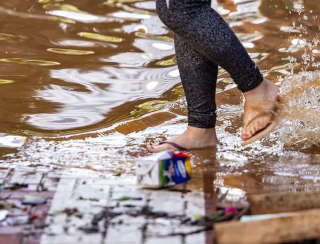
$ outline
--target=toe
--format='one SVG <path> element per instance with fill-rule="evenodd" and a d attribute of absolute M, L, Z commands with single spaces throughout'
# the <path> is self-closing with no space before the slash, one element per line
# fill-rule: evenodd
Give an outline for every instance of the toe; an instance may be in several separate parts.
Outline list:
<path fill-rule="evenodd" d="M 249 137 L 249 132 L 248 128 L 245 129 L 244 127 L 242 130 L 241 136 L 242 140 L 247 140 Z"/>
<path fill-rule="evenodd" d="M 148 152 L 153 153 L 155 153 L 168 150 L 173 151 L 178 150 L 172 146 L 168 144 L 161 144 L 163 145 L 154 146 L 156 147 L 152 146 L 148 146 L 147 148 Z"/>
<path fill-rule="evenodd" d="M 253 135 L 255 130 L 254 128 L 254 124 L 253 123 L 249 125 L 246 129 L 245 138 L 244 140 L 246 140 L 250 139 Z"/>

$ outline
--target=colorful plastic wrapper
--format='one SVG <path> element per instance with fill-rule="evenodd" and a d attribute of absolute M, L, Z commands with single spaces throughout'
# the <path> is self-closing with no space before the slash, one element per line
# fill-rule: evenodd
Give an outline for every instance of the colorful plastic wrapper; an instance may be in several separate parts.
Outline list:
<path fill-rule="evenodd" d="M 137 180 L 137 184 L 142 186 L 158 188 L 171 186 L 187 182 L 192 178 L 192 172 L 193 164 L 190 158 L 190 155 L 185 153 L 179 152 L 175 152 L 165 151 L 146 157 L 137 160 L 136 169 Z"/>

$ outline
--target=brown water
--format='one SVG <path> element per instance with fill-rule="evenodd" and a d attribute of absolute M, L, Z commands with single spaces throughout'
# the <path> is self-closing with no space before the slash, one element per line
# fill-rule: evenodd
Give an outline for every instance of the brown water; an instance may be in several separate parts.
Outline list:
<path fill-rule="evenodd" d="M 181 133 L 186 127 L 186 105 L 174 56 L 172 33 L 164 26 L 155 14 L 155 1 L 123 0 L 93 1 L 83 0 L 19 0 L 4 1 L 0 0 L 0 61 L 1 109 L 0 132 L 28 136 L 28 142 L 20 150 L 1 148 L 1 167 L 36 167 L 43 170 L 81 169 L 90 171 L 134 173 L 134 158 L 146 155 L 145 145 L 161 141 L 165 138 Z M 217 133 L 222 144 L 215 150 L 192 151 L 192 156 L 195 163 L 195 179 L 191 185 L 195 190 L 204 187 L 201 180 L 205 177 L 205 191 L 211 193 L 218 189 L 221 194 L 228 191 L 228 200 L 242 200 L 246 193 L 273 191 L 300 191 L 316 189 L 320 178 L 319 77 L 314 72 L 320 65 L 320 48 L 318 39 L 320 15 L 318 0 L 288 0 L 260 1 L 222 0 L 212 4 L 224 17 L 233 29 L 267 78 L 279 84 L 288 101 L 282 125 L 268 138 L 244 148 L 240 146 L 240 132 L 242 108 L 242 98 L 226 72 L 220 68 L 217 88 L 218 120 Z M 311 76 L 303 80 L 297 74 L 302 71 L 312 71 Z M 304 83 L 303 90 L 290 92 L 293 86 L 300 87 Z"/>

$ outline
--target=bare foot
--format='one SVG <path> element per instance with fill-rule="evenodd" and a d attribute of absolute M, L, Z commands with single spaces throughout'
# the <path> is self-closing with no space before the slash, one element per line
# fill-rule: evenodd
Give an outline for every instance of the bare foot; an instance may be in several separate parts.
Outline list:
<path fill-rule="evenodd" d="M 264 78 L 264 81 L 256 88 L 248 92 L 244 93 L 245 98 L 244 113 L 243 123 L 248 126 L 243 128 L 241 136 L 242 140 L 246 141 L 259 131 L 262 130 L 269 125 L 273 118 L 273 113 L 267 113 L 264 115 L 260 116 L 263 112 L 270 111 L 275 111 L 275 103 L 278 98 L 279 88 L 272 82 Z"/>
<path fill-rule="evenodd" d="M 216 136 L 215 128 L 205 129 L 188 126 L 187 130 L 182 134 L 176 137 L 169 139 L 168 141 L 175 143 L 184 148 L 189 149 L 198 149 L 217 145 L 219 142 Z M 173 146 L 165 143 L 166 144 L 159 145 L 154 147 L 150 146 L 147 148 L 149 152 L 154 153 L 167 150 L 176 150 L 178 149 Z"/>

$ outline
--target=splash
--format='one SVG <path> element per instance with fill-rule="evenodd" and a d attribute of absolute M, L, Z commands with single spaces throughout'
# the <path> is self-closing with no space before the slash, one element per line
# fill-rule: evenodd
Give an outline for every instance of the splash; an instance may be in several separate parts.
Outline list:
<path fill-rule="evenodd" d="M 320 71 L 314 72 L 304 72 L 295 75 L 282 81 L 281 90 L 281 96 L 283 99 L 284 106 L 283 111 L 283 116 L 280 131 L 280 137 L 284 143 L 286 148 L 292 150 L 315 148 L 320 148 L 320 122 L 319 118 L 320 110 Z"/>

